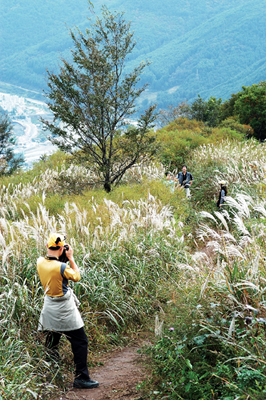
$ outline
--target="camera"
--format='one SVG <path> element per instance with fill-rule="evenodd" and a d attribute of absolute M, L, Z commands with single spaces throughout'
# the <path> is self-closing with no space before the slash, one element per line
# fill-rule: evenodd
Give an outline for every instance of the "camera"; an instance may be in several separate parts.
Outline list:
<path fill-rule="evenodd" d="M 66 251 L 69 250 L 69 246 L 66 244 L 65 243 L 63 251 L 60 257 L 59 256 L 59 261 L 63 262 L 64 263 L 65 263 L 70 260 L 68 258 L 66 255 Z"/>

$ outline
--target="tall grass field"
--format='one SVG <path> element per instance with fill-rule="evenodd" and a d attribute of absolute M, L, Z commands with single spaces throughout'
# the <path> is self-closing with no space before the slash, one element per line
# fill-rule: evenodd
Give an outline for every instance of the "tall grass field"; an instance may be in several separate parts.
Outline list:
<path fill-rule="evenodd" d="M 266 165 L 265 146 L 254 141 L 228 141 L 200 146 L 192 152 L 189 167 L 194 177 L 191 200 L 187 200 L 182 189 L 176 188 L 173 193 L 165 182 L 163 165 L 156 163 L 139 165 L 126 173 L 121 184 L 108 194 L 94 184 L 93 172 L 71 165 L 65 155 L 58 153 L 35 165 L 32 170 L 2 178 L 0 189 L 0 362 L 0 399 L 48 399 L 64 390 L 65 384 L 73 379 L 72 352 L 64 340 L 61 345 L 61 362 L 59 370 L 46 357 L 43 334 L 36 331 L 43 302 L 44 295 L 36 270 L 36 260 L 41 255 L 45 255 L 47 238 L 54 231 L 64 233 L 74 250 L 75 259 L 81 270 L 81 282 L 71 284 L 81 303 L 80 309 L 89 341 L 88 365 L 97 364 L 97 354 L 123 342 L 146 324 L 156 333 L 153 345 L 146 349 L 150 362 L 149 378 L 141 387 L 145 399 L 266 399 L 265 347 L 266 311 L 265 235 L 266 231 Z M 221 179 L 228 181 L 229 193 L 225 204 L 219 211 L 215 205 Z"/>
<path fill-rule="evenodd" d="M 0 351 L 1 362 L 0 397 L 4 399 L 46 399 L 64 387 L 64 381 L 73 379 L 73 363 L 70 349 L 63 343 L 61 370 L 55 370 L 45 355 L 43 334 L 37 332 L 38 319 L 42 306 L 44 295 L 36 270 L 36 260 L 41 255 L 45 255 L 47 239 L 51 232 L 58 231 L 66 234 L 68 242 L 73 246 L 76 262 L 81 267 L 82 279 L 78 284 L 73 284 L 74 290 L 81 302 L 81 310 L 90 344 L 89 363 L 93 363 L 98 352 L 122 343 L 135 331 L 139 329 L 168 300 L 168 288 L 178 277 L 179 272 L 175 265 L 177 257 L 180 261 L 185 257 L 184 238 L 181 227 L 188 211 L 183 192 L 170 193 L 163 182 L 164 169 L 159 165 L 147 165 L 137 166 L 124 177 L 124 183 L 108 195 L 98 187 L 78 195 L 68 195 L 68 189 L 60 185 L 60 174 L 68 176 L 71 182 L 89 179 L 82 167 L 64 166 L 64 156 L 58 153 L 45 163 L 41 162 L 31 171 L 3 180 L 0 195 L 0 257 L 1 262 L 0 283 L 1 320 Z"/>

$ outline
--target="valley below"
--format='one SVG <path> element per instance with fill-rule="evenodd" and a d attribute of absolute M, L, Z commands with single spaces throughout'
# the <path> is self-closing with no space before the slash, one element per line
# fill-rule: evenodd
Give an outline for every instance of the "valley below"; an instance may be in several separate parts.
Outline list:
<path fill-rule="evenodd" d="M 48 133 L 43 131 L 40 119 L 42 117 L 50 120 L 52 116 L 44 102 L 16 95 L 4 93 L 0 93 L 0 106 L 9 114 L 13 127 L 14 134 L 16 138 L 15 152 L 23 155 L 25 159 L 25 167 L 30 168 L 34 162 L 39 160 L 41 156 L 45 154 L 48 155 L 54 152 L 56 148 L 48 139 Z"/>

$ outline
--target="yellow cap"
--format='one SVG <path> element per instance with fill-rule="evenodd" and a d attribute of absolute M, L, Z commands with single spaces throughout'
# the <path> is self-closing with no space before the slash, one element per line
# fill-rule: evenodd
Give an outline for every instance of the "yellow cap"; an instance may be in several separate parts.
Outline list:
<path fill-rule="evenodd" d="M 65 236 L 61 234 L 56 233 L 52 233 L 54 234 L 51 234 L 48 240 L 48 248 L 60 248 L 58 247 L 64 246 L 65 242 L 64 243 L 65 237 Z"/>

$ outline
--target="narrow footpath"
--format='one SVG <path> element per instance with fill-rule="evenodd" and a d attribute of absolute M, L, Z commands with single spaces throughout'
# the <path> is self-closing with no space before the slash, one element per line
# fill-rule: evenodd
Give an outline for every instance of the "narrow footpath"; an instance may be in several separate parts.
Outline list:
<path fill-rule="evenodd" d="M 133 345 L 120 350 L 116 350 L 109 355 L 105 360 L 104 365 L 90 370 L 91 377 L 99 382 L 99 387 L 94 389 L 78 389 L 72 388 L 64 395 L 55 400 L 115 400 L 121 399 L 134 400 L 141 400 L 142 398 L 140 393 L 136 390 L 136 386 L 145 379 L 145 370 L 141 359 L 142 357 L 138 352 L 139 347 L 141 346 Z"/>

